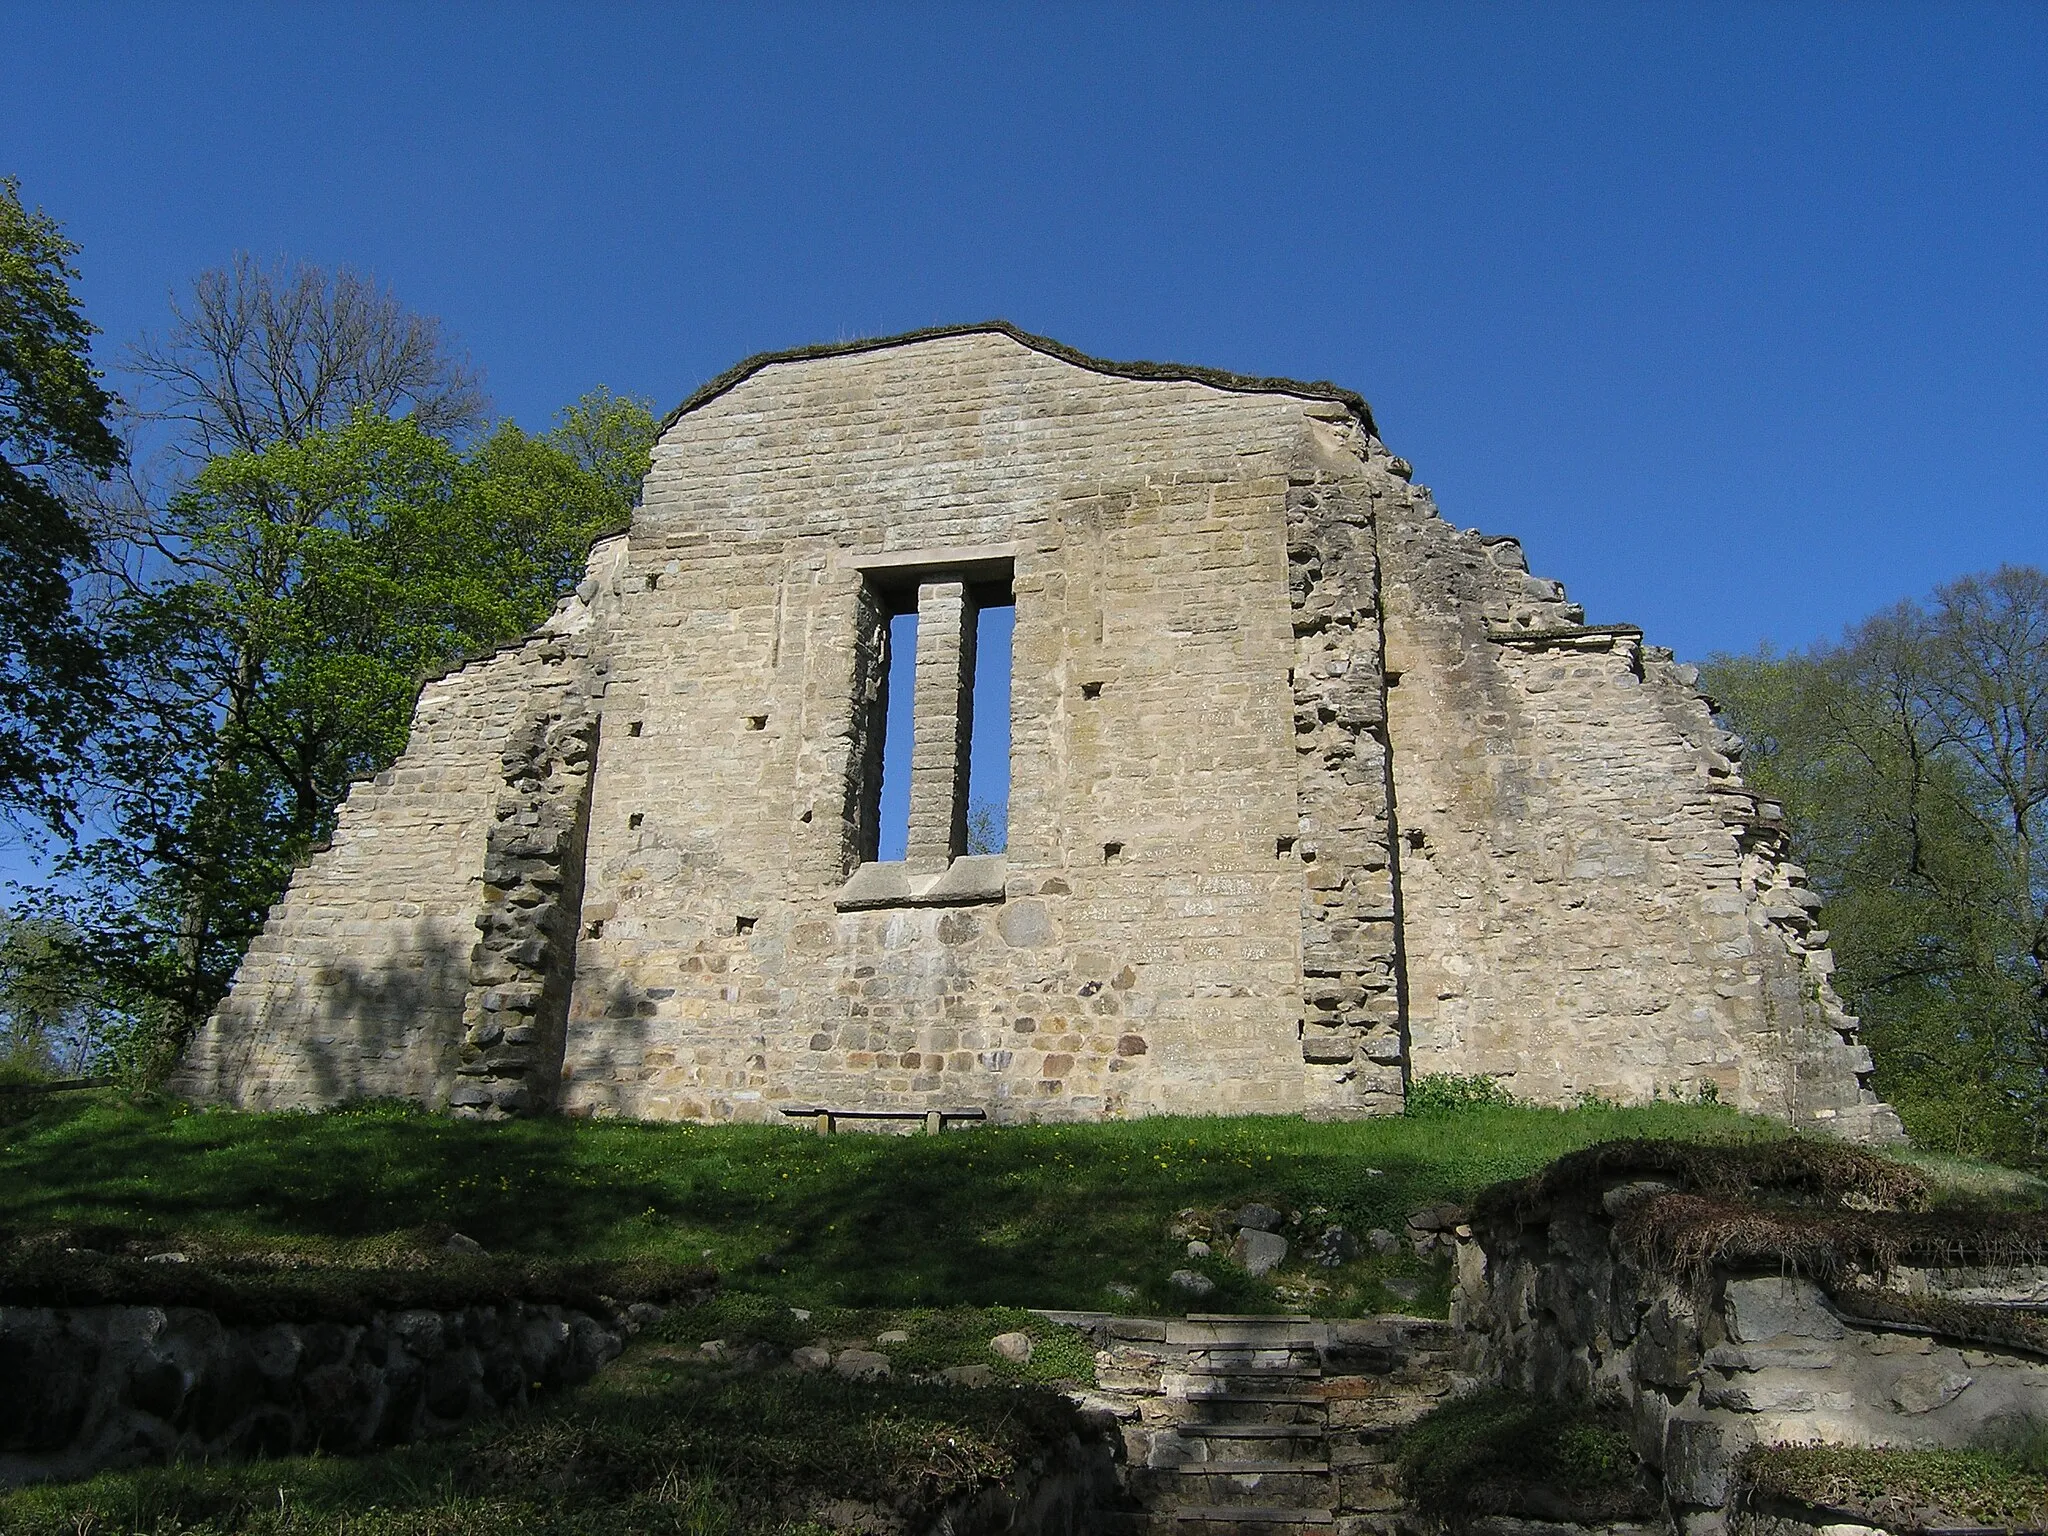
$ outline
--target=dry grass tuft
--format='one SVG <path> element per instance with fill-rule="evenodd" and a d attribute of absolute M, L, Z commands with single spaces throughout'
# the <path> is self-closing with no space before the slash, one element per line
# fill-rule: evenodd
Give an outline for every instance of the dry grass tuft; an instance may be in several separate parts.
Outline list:
<path fill-rule="evenodd" d="M 1642 1139 L 1611 1140 L 1565 1156 L 1530 1178 L 1493 1187 L 1481 1194 L 1475 1208 L 1481 1218 L 1529 1220 L 1558 1202 L 1599 1196 L 1603 1190 L 1628 1181 L 1664 1181 L 1684 1193 L 1730 1201 L 1753 1200 L 1861 1210 L 1917 1210 L 1926 1208 L 1932 1195 L 1928 1179 L 1916 1170 L 1861 1147 L 1806 1137 L 1719 1144 Z"/>
<path fill-rule="evenodd" d="M 2048 1214 L 1968 1211 L 1861 1211 L 1764 1204 L 1697 1194 L 1673 1193 L 1645 1198 L 1624 1208 L 1615 1221 L 1615 1237 L 1622 1251 L 1646 1267 L 1674 1274 L 1698 1275 L 1713 1267 L 1776 1267 L 1826 1280 L 1851 1272 L 1881 1274 L 1903 1264 L 1934 1268 L 1974 1265 L 2003 1266 L 2048 1262 Z"/>
<path fill-rule="evenodd" d="M 1952 1341 L 2018 1351 L 2048 1359 L 2048 1316 L 2008 1307 L 1973 1304 L 1928 1296 L 1911 1296 L 1863 1287 L 1843 1287 L 1831 1293 L 1832 1304 L 1844 1315 L 1887 1326 L 1927 1332 Z"/>

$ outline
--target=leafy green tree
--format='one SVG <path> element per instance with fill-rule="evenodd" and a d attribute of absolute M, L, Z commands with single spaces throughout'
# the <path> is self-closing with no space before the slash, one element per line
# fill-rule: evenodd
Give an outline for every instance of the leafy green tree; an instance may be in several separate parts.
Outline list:
<path fill-rule="evenodd" d="M 558 413 L 556 424 L 547 439 L 602 482 L 623 512 L 636 504 L 651 463 L 651 451 L 658 429 L 648 400 L 619 395 L 600 385 Z"/>
<path fill-rule="evenodd" d="M 1803 655 L 1718 656 L 1705 670 L 1708 688 L 1749 746 L 1746 769 L 1751 784 L 1784 803 L 1797 851 L 1826 902 L 1823 913 L 1840 966 L 1836 984 L 1863 1020 L 1883 1091 L 1922 1144 L 2037 1164 L 2048 1152 L 2048 701 L 2048 574 L 2011 565 L 1939 588 L 1928 606 L 1908 602 Z"/>
<path fill-rule="evenodd" d="M 168 1057 L 220 998 L 245 946 L 305 852 L 328 833 L 350 782 L 386 767 L 402 750 L 421 676 L 533 628 L 577 578 L 592 536 L 619 524 L 629 509 L 628 468 L 652 443 L 652 416 L 637 408 L 641 440 L 613 429 L 602 455 L 579 455 L 578 444 L 502 426 L 465 454 L 410 414 L 395 418 L 362 408 L 340 426 L 209 459 L 155 520 L 163 568 L 110 603 L 103 617 L 123 707 L 95 742 L 89 768 L 102 835 L 81 843 L 65 866 L 77 916 Z M 624 419 L 629 405 L 607 398 L 578 408 Z"/>
<path fill-rule="evenodd" d="M 90 634 L 72 612 L 72 579 L 93 555 L 92 538 L 61 490 L 65 478 L 102 476 L 121 462 L 124 448 L 108 422 L 113 405 L 88 357 L 94 331 L 71 292 L 78 249 L 47 214 L 25 210 L 14 178 L 0 178 L 0 593 L 0 807 L 27 811 L 58 827 L 67 817 L 60 772 L 86 721 L 100 662 Z"/>
<path fill-rule="evenodd" d="M 63 923 L 33 917 L 0 919 L 0 1070 L 31 1075 L 74 1075 L 102 1062 L 122 1037 L 125 1022 L 110 1003 L 101 977 L 82 949 L 79 935 Z"/>

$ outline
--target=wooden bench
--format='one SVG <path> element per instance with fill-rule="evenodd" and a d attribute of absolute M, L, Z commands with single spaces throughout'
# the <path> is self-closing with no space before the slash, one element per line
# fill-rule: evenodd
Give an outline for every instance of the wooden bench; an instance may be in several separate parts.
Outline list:
<path fill-rule="evenodd" d="M 791 1106 L 780 1111 L 793 1120 L 810 1119 L 819 1135 L 834 1134 L 837 1120 L 876 1120 L 923 1121 L 925 1134 L 940 1134 L 948 1122 L 978 1122 L 987 1120 L 987 1112 L 981 1108 L 917 1110 L 853 1109 L 832 1109 L 810 1106 Z"/>

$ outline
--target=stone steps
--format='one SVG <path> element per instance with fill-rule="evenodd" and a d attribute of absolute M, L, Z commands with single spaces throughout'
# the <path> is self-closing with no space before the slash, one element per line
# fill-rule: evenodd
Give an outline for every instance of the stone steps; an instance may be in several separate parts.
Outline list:
<path fill-rule="evenodd" d="M 1251 1411 L 1278 1410 L 1320 1410 L 1329 1401 L 1321 1392 L 1303 1391 L 1210 1389 L 1205 1383 L 1190 1380 L 1186 1385 L 1184 1401 L 1219 1409 L 1241 1409 Z M 1288 1385 L 1316 1385 L 1312 1380 Z"/>
<path fill-rule="evenodd" d="M 1316 1508 L 1186 1505 L 1167 1512 L 1116 1513 L 1108 1517 L 1103 1526 L 1104 1536 L 1171 1536 L 1197 1529 L 1205 1536 L 1233 1536 L 1237 1532 L 1267 1536 L 1280 1531 L 1305 1530 L 1328 1531 L 1337 1524 L 1333 1510 Z"/>
<path fill-rule="evenodd" d="M 1180 1434 L 1207 1439 L 1327 1439 L 1327 1425 L 1321 1422 L 1284 1424 L 1189 1422 L 1180 1427 Z"/>
<path fill-rule="evenodd" d="M 1098 1343 L 1098 1396 L 1116 1404 L 1126 1439 L 1125 1487 L 1131 1506 L 1113 1515 L 1105 1536 L 1287 1536 L 1288 1531 L 1337 1529 L 1344 1536 L 1387 1536 L 1405 1524 L 1390 1444 L 1400 1428 L 1433 1408 L 1451 1389 L 1449 1326 L 1439 1321 L 1392 1316 L 1355 1320 L 1198 1314 L 1166 1320 L 1090 1317 Z"/>

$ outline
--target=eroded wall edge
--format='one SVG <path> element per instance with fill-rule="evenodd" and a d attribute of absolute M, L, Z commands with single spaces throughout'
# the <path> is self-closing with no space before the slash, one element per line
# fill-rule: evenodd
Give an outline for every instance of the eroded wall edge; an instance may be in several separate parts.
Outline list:
<path fill-rule="evenodd" d="M 466 1012 L 484 1013 L 478 978 L 501 966 L 496 925 L 479 945 L 479 919 L 518 906 L 549 939 L 533 977 L 536 992 L 507 1027 L 534 1029 L 541 1057 L 554 1052 L 545 1090 L 522 1077 L 520 1107 L 547 1108 L 559 1066 L 569 974 L 557 959 L 572 952 L 582 864 L 573 821 L 580 798 L 573 742 L 593 730 L 602 684 L 601 636 L 627 539 L 615 535 L 594 545 L 584 580 L 529 639 L 427 683 L 416 705 L 406 752 L 390 768 L 351 787 L 331 839 L 296 872 L 246 954 L 222 1003 L 193 1039 L 168 1087 L 189 1100 L 252 1109 L 314 1107 L 366 1097 L 395 1097 L 444 1108 L 463 1080 Z M 569 834 L 558 841 L 558 880 L 522 865 L 520 881 L 487 887 L 487 861 L 509 875 L 529 832 L 559 824 L 566 810 Z M 552 940 L 566 923 L 567 950 Z"/>

